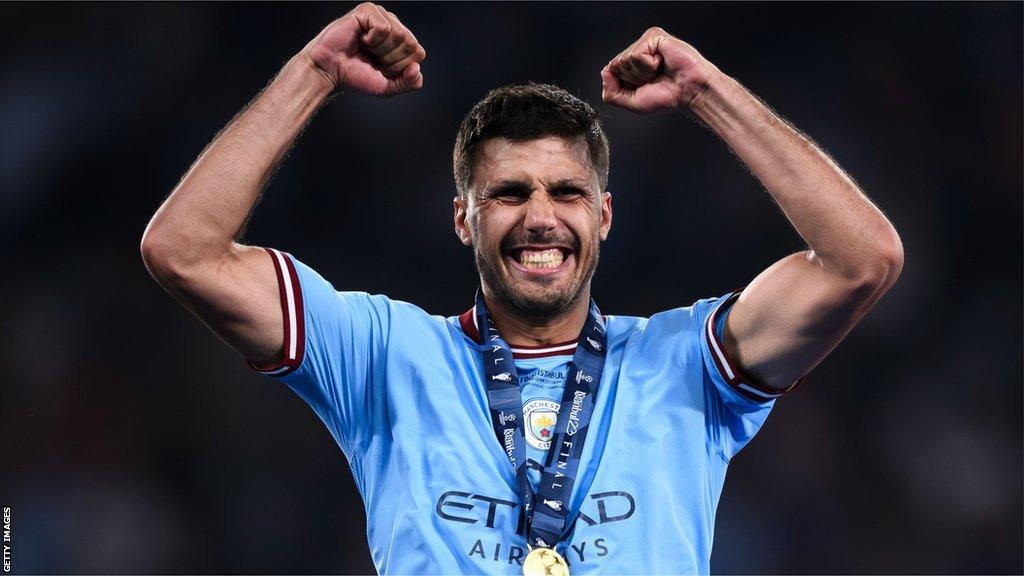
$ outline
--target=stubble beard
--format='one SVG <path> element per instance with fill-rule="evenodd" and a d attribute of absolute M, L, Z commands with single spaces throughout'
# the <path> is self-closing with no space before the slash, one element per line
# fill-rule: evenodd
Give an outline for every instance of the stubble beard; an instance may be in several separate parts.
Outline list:
<path fill-rule="evenodd" d="M 538 318 L 553 318 L 563 315 L 573 309 L 585 295 L 585 289 L 594 275 L 599 259 L 599 241 L 595 241 L 592 256 L 589 262 L 582 264 L 577 259 L 576 266 L 585 266 L 584 274 L 576 275 L 560 289 L 539 294 L 522 289 L 501 272 L 505 252 L 498 250 L 497 262 L 487 253 L 480 249 L 479 244 L 474 243 L 473 248 L 476 267 L 482 279 L 491 290 L 491 296 L 504 307 L 521 315 Z M 539 284 L 551 284 L 552 280 L 543 278 L 535 281 Z M 574 251 L 573 258 L 578 258 L 580 252 Z"/>

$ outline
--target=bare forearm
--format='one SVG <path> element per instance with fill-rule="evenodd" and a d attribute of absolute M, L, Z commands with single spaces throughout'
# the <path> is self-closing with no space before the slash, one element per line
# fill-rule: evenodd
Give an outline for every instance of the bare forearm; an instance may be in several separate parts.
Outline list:
<path fill-rule="evenodd" d="M 421 88 L 424 83 L 419 64 L 425 57 L 425 51 L 408 29 L 395 16 L 378 5 L 363 3 L 330 23 L 282 68 L 268 86 L 212 140 L 152 219 L 142 239 L 141 252 L 147 268 L 162 287 L 205 322 L 223 340 L 257 365 L 266 367 L 296 360 L 294 348 L 285 353 L 285 321 L 277 279 L 279 266 L 286 265 L 279 254 L 271 258 L 265 250 L 236 242 L 261 192 L 305 126 L 334 90 L 385 98 Z"/>
<path fill-rule="evenodd" d="M 317 71 L 306 55 L 300 54 L 289 61 L 262 93 L 216 137 L 191 167 L 150 222 L 146 235 L 150 242 L 175 248 L 178 257 L 191 260 L 213 257 L 228 250 L 241 231 L 263 188 L 303 128 L 330 94 L 333 85 Z"/>
<path fill-rule="evenodd" d="M 835 162 L 816 146 L 769 109 L 734 79 L 720 73 L 713 76 L 707 90 L 690 105 L 695 114 L 722 138 L 766 187 L 795 228 L 827 269 L 845 276 L 862 278 L 865 274 L 885 274 L 888 267 L 897 267 L 903 253 L 899 238 L 891 224 Z"/>
<path fill-rule="evenodd" d="M 601 71 L 603 100 L 641 114 L 676 112 L 688 108 L 718 134 L 762 182 L 812 250 L 780 259 L 750 282 L 732 308 L 725 327 L 724 350 L 768 392 L 786 390 L 830 352 L 896 280 L 902 267 L 903 253 L 900 239 L 887 219 L 827 155 L 699 53 L 694 47 L 654 26 L 616 57 Z"/>

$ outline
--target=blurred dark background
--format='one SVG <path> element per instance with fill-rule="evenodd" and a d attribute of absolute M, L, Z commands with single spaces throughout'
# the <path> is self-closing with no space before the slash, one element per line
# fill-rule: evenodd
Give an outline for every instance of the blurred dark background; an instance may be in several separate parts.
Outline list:
<path fill-rule="evenodd" d="M 730 468 L 717 520 L 713 569 L 720 573 L 1022 573 L 1022 24 L 1022 3 L 860 4 L 388 4 L 428 49 L 423 92 L 384 101 L 339 96 L 314 120 L 269 189 L 249 228 L 248 242 L 289 250 L 343 289 L 366 290 L 413 302 L 434 314 L 453 315 L 470 306 L 476 282 L 471 256 L 451 232 L 451 147 L 460 117 L 493 86 L 530 80 L 557 83 L 596 105 L 612 142 L 611 189 L 615 195 L 615 225 L 595 281 L 595 297 L 609 313 L 645 316 L 743 285 L 776 259 L 803 246 L 770 199 L 713 135 L 682 116 L 638 117 L 600 103 L 600 67 L 650 26 L 659 25 L 689 42 L 823 145 L 893 220 L 906 246 L 906 265 L 900 282 L 794 395 L 780 401 L 764 429 Z M 148 219 L 206 143 L 314 35 L 353 4 L 5 4 L 1 7 L 0 162 L 0 381 L 0 505 L 13 508 L 14 572 L 341 572 L 371 572 L 362 506 L 343 456 L 312 411 L 285 386 L 250 372 L 242 360 L 162 292 L 143 268 L 137 247 Z"/>

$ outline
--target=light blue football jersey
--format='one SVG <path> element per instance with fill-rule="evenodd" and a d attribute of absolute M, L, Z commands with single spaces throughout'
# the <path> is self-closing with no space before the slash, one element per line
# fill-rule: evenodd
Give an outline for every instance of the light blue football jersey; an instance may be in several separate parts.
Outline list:
<path fill-rule="evenodd" d="M 260 371 L 284 381 L 315 410 L 346 455 L 366 509 L 368 547 L 381 574 L 522 574 L 521 562 L 528 550 L 513 469 L 491 426 L 482 367 L 482 349 L 472 310 L 459 316 L 434 316 L 409 303 L 360 292 L 338 292 L 316 272 L 286 254 L 269 248 L 278 276 L 285 327 L 285 359 L 280 366 Z M 569 534 L 557 545 L 575 575 L 644 573 L 649 574 L 709 573 L 715 512 L 730 459 L 756 434 L 779 394 L 744 379 L 720 344 L 725 315 L 738 292 L 642 318 L 607 315 L 607 359 L 571 500 Z M 559 408 L 563 384 L 575 341 L 539 348 L 513 348 L 521 385 L 529 457 L 542 463 Z"/>

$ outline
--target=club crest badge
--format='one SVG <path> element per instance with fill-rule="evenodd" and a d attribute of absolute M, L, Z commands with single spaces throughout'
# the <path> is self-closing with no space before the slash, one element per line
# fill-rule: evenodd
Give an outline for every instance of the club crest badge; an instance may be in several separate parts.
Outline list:
<path fill-rule="evenodd" d="M 546 399 L 533 399 L 523 404 L 523 413 L 526 431 L 526 439 L 530 446 L 539 450 L 547 450 L 550 446 L 555 431 L 555 427 L 560 407 L 560 403 Z"/>

